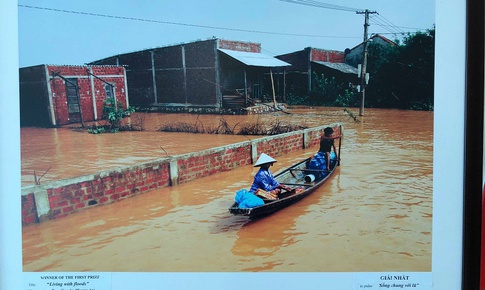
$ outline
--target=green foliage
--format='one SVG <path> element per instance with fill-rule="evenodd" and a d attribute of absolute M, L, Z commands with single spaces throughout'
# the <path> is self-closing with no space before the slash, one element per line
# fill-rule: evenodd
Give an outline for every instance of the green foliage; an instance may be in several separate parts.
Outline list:
<path fill-rule="evenodd" d="M 109 98 L 104 101 L 103 113 L 102 118 L 108 122 L 108 126 L 100 126 L 94 125 L 90 128 L 88 130 L 89 133 L 94 134 L 107 133 L 105 132 L 115 133 L 119 132 L 122 127 L 122 122 L 123 118 L 128 116 L 132 113 L 135 112 L 135 108 L 129 106 L 127 109 L 123 109 L 123 104 L 118 102 L 115 106 L 115 102 L 114 98 Z"/>
<path fill-rule="evenodd" d="M 330 101 L 338 96 L 337 91 L 341 88 L 336 83 L 335 78 L 326 78 L 323 74 L 319 76 L 313 71 L 312 78 L 312 88 L 310 92 L 310 100 L 312 103 L 312 105 L 327 105 Z"/>
<path fill-rule="evenodd" d="M 136 110 L 132 107 L 128 107 L 127 109 L 123 109 L 123 104 L 119 102 L 115 105 L 115 99 L 113 98 L 109 98 L 104 101 L 103 114 L 103 118 L 107 119 L 109 123 L 111 128 L 119 128 L 124 117 L 128 116 Z"/>
<path fill-rule="evenodd" d="M 374 44 L 369 44 L 368 65 L 367 70 L 370 74 L 370 80 L 366 90 L 366 106 L 420 110 L 433 110 L 434 104 L 433 98 L 434 84 L 434 37 L 435 31 L 432 29 L 425 32 L 418 32 L 414 34 L 409 34 L 405 36 L 401 44 L 391 47 Z"/>
<path fill-rule="evenodd" d="M 308 104 L 308 96 L 300 96 L 295 94 L 289 93 L 286 98 L 286 103 L 289 105 L 304 105 Z"/>
<path fill-rule="evenodd" d="M 334 77 L 330 78 L 326 78 L 323 74 L 319 76 L 315 73 L 313 73 L 313 87 L 310 93 L 310 95 L 307 101 L 307 104 L 320 106 L 335 106 L 344 107 L 355 106 L 358 102 L 358 96 L 355 91 L 352 90 L 345 87 L 343 83 L 338 83 Z"/>
<path fill-rule="evenodd" d="M 132 107 L 128 107 L 127 109 L 123 109 L 123 104 L 119 102 L 115 105 L 115 102 L 114 98 L 109 98 L 104 101 L 103 114 L 103 118 L 107 119 L 110 125 L 110 129 L 119 129 L 121 125 L 121 123 L 124 117 L 128 116 L 136 110 Z"/>
<path fill-rule="evenodd" d="M 370 41 L 368 48 L 368 56 L 367 71 L 370 76 L 369 83 L 366 87 L 365 107 L 393 108 L 419 110 L 434 110 L 434 70 L 435 28 L 422 32 L 407 35 L 400 41 L 395 41 L 396 46 L 383 45 Z M 290 87 L 286 100 L 289 105 L 333 106 L 346 107 L 359 107 L 361 94 L 354 90 L 349 88 L 345 84 L 337 82 L 335 78 L 326 78 L 323 74 L 319 76 L 313 72 L 312 79 L 312 88 L 309 95 L 302 95 L 297 92 L 301 90 L 301 86 Z"/>
<path fill-rule="evenodd" d="M 93 126 L 93 127 L 88 129 L 88 132 L 92 134 L 96 134 L 105 133 L 106 131 L 107 130 L 103 127 Z"/>
<path fill-rule="evenodd" d="M 359 105 L 359 96 L 357 92 L 353 90 L 347 89 L 346 89 L 343 94 L 339 94 L 339 95 L 332 104 L 332 106 L 341 107 L 354 107 Z"/>

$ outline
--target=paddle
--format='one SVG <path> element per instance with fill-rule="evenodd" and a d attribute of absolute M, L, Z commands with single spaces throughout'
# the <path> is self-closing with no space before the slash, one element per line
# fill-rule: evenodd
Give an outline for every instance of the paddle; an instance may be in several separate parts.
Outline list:
<path fill-rule="evenodd" d="M 340 159 L 342 138 L 342 127 L 340 124 L 340 130 L 339 145 L 338 151 L 337 162 L 337 166 L 340 166 Z"/>

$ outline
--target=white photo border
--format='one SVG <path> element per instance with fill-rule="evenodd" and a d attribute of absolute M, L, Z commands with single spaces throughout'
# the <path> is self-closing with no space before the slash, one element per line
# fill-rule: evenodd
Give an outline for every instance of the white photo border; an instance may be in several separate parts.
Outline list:
<path fill-rule="evenodd" d="M 459 137 L 465 125 L 465 101 L 466 81 L 465 77 L 466 33 L 466 0 L 447 1 L 436 0 L 436 38 L 434 148 L 433 223 L 432 270 L 432 289 L 449 290 L 460 289 L 462 284 L 463 238 L 463 224 L 464 153 L 463 139 Z M 27 282 L 23 280 L 22 267 L 20 200 L 18 193 L 20 189 L 20 136 L 18 126 L 19 120 L 18 87 L 18 10 L 16 1 L 2 1 L 0 12 L 0 33 L 1 37 L 0 70 L 1 83 L 0 88 L 0 128 L 2 136 L 0 144 L 0 225 L 1 232 L 0 261 L 0 289 L 29 289 Z M 355 276 L 363 273 L 301 273 L 300 277 L 283 273 L 270 274 L 248 273 L 243 274 L 193 273 L 105 273 L 111 277 L 112 286 L 108 289 L 119 290 L 130 289 L 134 285 L 139 289 L 173 289 L 179 283 L 178 289 L 209 288 L 214 289 L 235 289 L 259 288 L 258 282 L 271 280 L 273 283 L 263 283 L 271 289 L 294 289 L 295 285 L 300 289 L 325 289 L 329 285 L 339 285 L 339 289 L 355 289 Z M 250 280 L 254 280 L 255 284 L 239 283 L 235 278 L 241 277 Z"/>

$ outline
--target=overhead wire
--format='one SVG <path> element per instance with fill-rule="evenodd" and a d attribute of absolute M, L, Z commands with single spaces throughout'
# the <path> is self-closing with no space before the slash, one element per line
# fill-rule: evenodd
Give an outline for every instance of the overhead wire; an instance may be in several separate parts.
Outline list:
<path fill-rule="evenodd" d="M 145 22 L 163 24 L 183 26 L 201 28 L 214 29 L 221 30 L 254 33 L 276 35 L 291 36 L 302 37 L 325 38 L 357 38 L 355 37 L 342 36 L 320 35 L 304 34 L 290 33 L 276 32 L 244 29 L 223 27 L 184 23 L 159 20 L 148 19 L 131 17 L 110 15 L 97 13 L 85 12 L 53 8 L 42 7 L 29 5 L 18 4 L 19 7 L 25 8 L 42 10 L 74 14 L 108 18 Z"/>
<path fill-rule="evenodd" d="M 375 14 L 377 15 L 372 15 L 371 20 L 375 21 L 378 25 L 386 29 L 391 32 L 393 32 L 397 34 L 402 34 L 405 32 L 404 31 L 387 19 L 379 14 Z"/>
<path fill-rule="evenodd" d="M 372 23 L 378 26 L 391 33 L 396 34 L 403 34 L 403 31 L 399 29 L 395 26 L 391 24 L 391 25 L 387 23 L 382 21 L 381 19 L 377 17 L 371 16 L 370 19 Z"/>
<path fill-rule="evenodd" d="M 358 14 L 362 14 L 362 11 L 365 11 L 365 9 L 347 7 L 338 5 L 321 2 L 313 0 L 279 0 L 285 2 L 316 7 L 321 8 L 327 9 L 344 11 L 351 12 L 361 12 Z M 402 28 L 408 29 L 419 30 L 423 29 L 408 27 L 404 27 L 398 26 L 394 24 L 389 20 L 384 17 L 378 13 L 370 15 L 371 20 L 373 20 L 377 26 L 379 26 L 388 31 L 392 34 L 399 34 L 403 35 L 407 33 Z"/>
<path fill-rule="evenodd" d="M 328 9 L 335 10 L 345 11 L 350 12 L 354 12 L 363 9 L 352 8 L 333 4 L 325 3 L 317 1 L 311 0 L 281 0 L 279 1 L 286 2 L 310 6 Z"/>
<path fill-rule="evenodd" d="M 18 4 L 18 7 L 50 11 L 57 12 L 74 14 L 117 19 L 135 21 L 173 25 L 211 29 L 242 32 L 275 35 L 318 38 L 332 38 L 336 39 L 353 38 L 357 38 L 359 37 L 342 36 L 320 35 L 289 33 L 244 29 L 224 27 L 212 26 L 197 24 L 193 24 L 178 22 L 174 22 L 159 20 L 112 15 L 88 12 L 75 11 L 71 10 L 44 7 L 28 5 Z M 279 0 L 285 2 L 310 6 L 327 9 L 351 12 L 364 11 L 361 9 L 348 7 L 311 0 Z M 409 33 L 402 30 L 401 27 L 395 25 L 387 19 L 377 13 L 372 15 L 371 14 L 371 19 L 376 25 L 381 27 L 389 32 L 389 34 L 402 35 Z M 417 28 L 409 28 L 412 29 L 421 30 Z"/>

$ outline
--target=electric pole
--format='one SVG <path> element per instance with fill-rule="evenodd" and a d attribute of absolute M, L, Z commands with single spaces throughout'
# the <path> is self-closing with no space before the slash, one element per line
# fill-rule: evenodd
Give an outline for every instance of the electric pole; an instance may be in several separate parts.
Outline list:
<path fill-rule="evenodd" d="M 373 14 L 377 13 L 376 11 L 372 11 L 372 12 L 366 9 L 365 11 L 356 11 L 357 14 L 364 14 L 365 18 L 364 27 L 363 52 L 361 70 L 360 74 L 361 80 L 360 86 L 361 98 L 361 103 L 359 111 L 359 116 L 363 116 L 364 114 L 365 91 L 366 83 L 366 77 L 367 57 L 368 37 L 369 15 L 369 14 Z"/>

